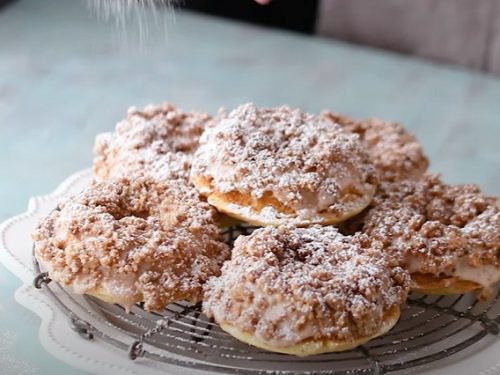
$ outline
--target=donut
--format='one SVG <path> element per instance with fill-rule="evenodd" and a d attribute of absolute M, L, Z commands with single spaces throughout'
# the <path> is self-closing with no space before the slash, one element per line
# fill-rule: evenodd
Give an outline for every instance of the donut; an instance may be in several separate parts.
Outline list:
<path fill-rule="evenodd" d="M 492 287 L 500 278 L 500 206 L 497 198 L 485 196 L 476 185 L 459 185 L 453 186 L 443 183 L 438 175 L 426 175 L 419 181 L 406 181 L 402 183 L 382 184 L 370 208 L 358 219 L 362 232 L 384 243 L 386 251 L 401 255 L 402 266 L 412 275 L 412 289 L 427 294 L 460 294 L 470 291 L 480 289 L 480 297 L 489 297 Z"/>
<path fill-rule="evenodd" d="M 319 117 L 286 107 L 259 109 L 252 104 L 246 104 L 239 107 L 226 116 L 207 126 L 200 140 L 200 147 L 195 153 L 191 173 L 191 181 L 213 206 L 230 216 L 255 225 L 273 225 L 290 224 L 301 226 L 317 223 L 326 224 L 343 221 L 363 210 L 372 200 L 378 181 L 376 172 L 357 137 L 344 131 Z"/>
<path fill-rule="evenodd" d="M 429 164 L 428 159 L 424 153 L 422 147 L 414 136 L 406 131 L 402 124 L 384 121 L 378 119 L 356 120 L 349 117 L 326 111 L 321 113 L 323 117 L 340 126 L 347 131 L 359 135 L 361 141 L 367 149 L 371 159 L 377 170 L 381 181 L 394 182 L 405 180 L 419 180 L 427 170 Z"/>
<path fill-rule="evenodd" d="M 95 156 L 93 166 L 94 178 L 98 181 L 141 173 L 163 180 L 182 178 L 188 181 L 192 155 L 198 146 L 198 140 L 205 126 L 212 120 L 209 114 L 194 112 L 184 112 L 171 104 L 166 103 L 160 106 L 149 105 L 142 111 L 133 107 L 128 110 L 127 118 L 117 124 L 114 133 L 102 133 L 97 136 L 94 148 Z"/>
<path fill-rule="evenodd" d="M 371 240 L 367 235 L 344 236 L 331 226 L 314 225 L 306 228 L 287 226 L 259 228 L 248 236 L 241 236 L 236 239 L 231 260 L 225 263 L 220 276 L 210 278 L 205 287 L 203 310 L 206 315 L 216 321 L 222 329 L 240 341 L 270 351 L 302 356 L 349 350 L 389 331 L 399 319 L 401 306 L 406 300 L 410 280 L 408 274 L 397 265 L 398 260 L 384 254 L 381 243 Z"/>
<path fill-rule="evenodd" d="M 116 303 L 128 310 L 136 303 L 143 302 L 146 311 L 160 311 L 169 303 L 180 300 L 199 302 L 202 297 L 202 286 L 209 277 L 219 274 L 222 263 L 230 254 L 228 247 L 221 241 L 221 234 L 215 223 L 215 211 L 206 202 L 202 202 L 194 188 L 189 188 L 181 181 L 164 182 L 145 177 L 131 179 L 124 177 L 93 183 L 82 192 L 62 202 L 59 207 L 42 220 L 33 234 L 35 256 L 42 267 L 47 270 L 50 278 L 78 294 L 92 295 L 110 303 Z"/>

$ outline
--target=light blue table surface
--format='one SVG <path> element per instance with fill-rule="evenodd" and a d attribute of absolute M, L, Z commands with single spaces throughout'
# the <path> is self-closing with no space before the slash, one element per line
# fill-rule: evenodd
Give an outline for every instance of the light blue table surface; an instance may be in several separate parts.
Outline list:
<path fill-rule="evenodd" d="M 95 133 L 112 129 L 130 105 L 141 106 L 151 102 L 172 101 L 187 109 L 198 109 L 214 112 L 222 106 L 230 109 L 244 102 L 253 101 L 262 106 L 286 104 L 313 111 L 329 108 L 359 117 L 372 116 L 401 121 L 419 137 L 432 161 L 432 171 L 442 171 L 446 181 L 453 183 L 474 182 L 480 184 L 486 192 L 500 195 L 500 78 L 462 69 L 434 64 L 406 57 L 331 41 L 180 12 L 167 17 L 166 26 L 161 23 L 150 28 L 142 46 L 132 41 L 110 21 L 102 20 L 90 11 L 84 0 L 20 0 L 0 10 L 0 219 L 22 212 L 29 197 L 50 192 L 71 172 L 90 166 Z M 80 372 L 52 358 L 42 348 L 37 338 L 38 317 L 14 303 L 13 294 L 21 283 L 0 265 L 0 374 L 76 374 Z M 139 35 L 128 31 L 134 41 Z"/>

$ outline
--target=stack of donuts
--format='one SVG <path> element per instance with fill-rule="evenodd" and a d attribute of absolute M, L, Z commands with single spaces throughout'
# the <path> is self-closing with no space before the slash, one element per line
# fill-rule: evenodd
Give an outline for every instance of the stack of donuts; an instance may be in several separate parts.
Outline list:
<path fill-rule="evenodd" d="M 389 331 L 396 324 L 409 293 L 452 294 L 477 291 L 478 298 L 488 298 L 500 276 L 500 205 L 497 198 L 484 195 L 476 185 L 447 186 L 438 176 L 427 173 L 428 161 L 418 141 L 399 124 L 372 119 L 359 121 L 330 112 L 311 114 L 290 107 L 260 108 L 247 103 L 227 114 L 222 111 L 215 117 L 199 112 L 183 112 L 174 105 L 166 104 L 130 110 L 126 119 L 118 123 L 114 132 L 99 135 L 96 140 L 92 182 L 80 193 L 65 200 L 39 224 L 33 235 L 36 257 L 52 279 L 77 293 L 91 295 L 129 310 L 137 302 L 149 311 L 160 311 L 173 301 L 201 302 L 205 313 L 236 339 L 267 350 L 301 356 L 351 349 Z M 231 246 L 224 242 L 223 227 L 247 224 L 257 228 L 249 235 L 240 235 Z"/>

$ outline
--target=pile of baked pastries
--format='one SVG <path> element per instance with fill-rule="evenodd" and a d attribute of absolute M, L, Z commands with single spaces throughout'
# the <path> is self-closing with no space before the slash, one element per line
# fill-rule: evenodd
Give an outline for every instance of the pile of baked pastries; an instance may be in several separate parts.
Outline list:
<path fill-rule="evenodd" d="M 327 112 L 316 115 L 285 107 L 260 109 L 251 104 L 242 105 L 228 114 L 221 112 L 215 117 L 199 112 L 184 112 L 169 104 L 129 110 L 127 118 L 117 124 L 115 131 L 97 136 L 92 183 L 80 193 L 63 201 L 37 228 L 34 235 L 36 257 L 52 279 L 78 293 L 87 294 L 128 309 L 138 302 L 148 311 L 160 311 L 172 301 L 202 302 L 204 313 L 235 338 L 263 349 L 302 356 L 351 349 L 389 331 L 395 324 L 410 290 L 431 294 L 450 294 L 477 291 L 478 298 L 488 298 L 500 276 L 500 207 L 496 198 L 483 195 L 476 185 L 449 186 L 427 172 L 428 162 L 418 141 L 399 124 L 375 120 L 360 121 Z M 223 227 L 243 222 L 258 227 L 249 235 L 239 236 L 231 247 L 223 241 Z"/>

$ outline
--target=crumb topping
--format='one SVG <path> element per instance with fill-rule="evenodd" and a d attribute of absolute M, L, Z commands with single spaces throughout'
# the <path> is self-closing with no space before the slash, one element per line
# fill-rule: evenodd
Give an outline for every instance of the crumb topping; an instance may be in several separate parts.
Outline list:
<path fill-rule="evenodd" d="M 222 263 L 229 255 L 229 248 L 221 241 L 221 236 L 214 220 L 215 212 L 208 204 L 199 200 L 197 192 L 180 181 L 160 182 L 147 178 L 128 179 L 122 178 L 99 183 L 94 183 L 79 194 L 66 200 L 45 219 L 41 221 L 33 235 L 36 255 L 40 262 L 47 267 L 51 278 L 64 285 L 71 285 L 77 293 L 103 293 L 111 296 L 128 309 L 132 304 L 143 301 L 146 310 L 160 310 L 172 301 L 183 299 L 195 302 L 201 300 L 202 286 L 209 277 L 219 274 Z"/>
<path fill-rule="evenodd" d="M 429 164 L 428 160 L 423 151 L 422 147 L 414 136 L 406 131 L 402 124 L 384 121 L 377 119 L 369 119 L 360 121 L 341 115 L 325 111 L 321 116 L 339 125 L 349 132 L 354 133 L 359 135 L 361 142 L 365 144 L 368 152 L 379 174 L 381 181 L 385 181 L 418 180 L 426 171 Z"/>
<path fill-rule="evenodd" d="M 298 217 L 305 218 L 313 217 L 319 212 L 328 212 L 339 215 L 355 210 L 374 190 L 377 183 L 376 173 L 360 143 L 357 135 L 345 133 L 339 126 L 334 126 L 318 117 L 287 107 L 264 109 L 258 109 L 252 104 L 246 104 L 237 108 L 227 116 L 208 126 L 200 139 L 200 147 L 196 153 L 191 174 L 193 182 L 200 177 L 209 183 L 199 190 L 206 195 L 212 192 L 245 194 L 255 200 L 264 198 L 277 200 L 278 204 L 285 210 L 292 210 Z M 261 211 L 263 215 L 275 215 L 276 211 Z"/>
<path fill-rule="evenodd" d="M 443 183 L 437 175 L 426 175 L 420 182 L 407 181 L 399 184 L 383 184 L 371 207 L 361 219 L 364 232 L 385 243 L 388 248 L 402 253 L 406 266 L 412 272 L 453 275 L 457 269 L 464 264 L 474 268 L 490 265 L 500 269 L 500 207 L 496 198 L 483 195 L 477 185 L 463 185 L 451 186 Z"/>
<path fill-rule="evenodd" d="M 209 114 L 194 112 L 184 112 L 171 104 L 166 103 L 160 106 L 149 105 L 143 110 L 130 108 L 126 119 L 118 123 L 114 133 L 102 133 L 97 136 L 94 150 L 95 156 L 93 168 L 95 178 L 100 181 L 114 177 L 129 176 L 139 172 L 160 179 L 188 179 L 191 163 L 192 155 L 198 146 L 198 140 L 205 127 L 212 119 Z"/>
<path fill-rule="evenodd" d="M 343 236 L 333 227 L 324 227 L 316 225 L 308 228 L 296 228 L 291 226 L 267 227 L 254 231 L 251 235 L 237 237 L 231 259 L 223 267 L 221 276 L 211 278 L 205 286 L 204 312 L 218 322 L 232 324 L 247 332 L 254 333 L 263 339 L 278 345 L 290 345 L 306 339 L 318 339 L 331 338 L 341 340 L 351 340 L 375 334 L 383 324 L 384 313 L 391 308 L 400 306 L 406 299 L 409 283 L 409 276 L 403 269 L 397 266 L 398 260 L 384 254 L 381 243 L 371 240 L 367 235 Z"/>

